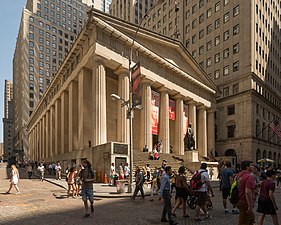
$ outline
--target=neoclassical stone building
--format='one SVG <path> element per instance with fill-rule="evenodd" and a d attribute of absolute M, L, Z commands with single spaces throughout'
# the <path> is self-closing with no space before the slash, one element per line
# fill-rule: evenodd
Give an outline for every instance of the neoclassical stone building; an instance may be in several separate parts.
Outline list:
<path fill-rule="evenodd" d="M 79 163 L 86 158 L 93 162 L 100 170 L 108 170 L 111 161 L 117 163 L 123 160 L 128 161 L 129 157 L 128 145 L 130 137 L 129 133 L 130 125 L 126 115 L 128 111 L 121 101 L 113 101 L 110 94 L 117 94 L 126 101 L 129 97 L 130 84 L 129 79 L 129 57 L 132 49 L 132 65 L 140 61 L 142 108 L 134 110 L 132 127 L 133 133 L 133 152 L 137 154 L 146 144 L 150 150 L 158 139 L 163 141 L 163 153 L 169 154 L 172 148 L 174 154 L 183 155 L 189 153 L 189 161 L 198 161 L 198 156 L 207 156 L 214 147 L 214 103 L 218 89 L 186 50 L 181 43 L 161 35 L 141 28 L 136 35 L 137 27 L 133 24 L 125 22 L 94 10 L 89 13 L 89 19 L 77 38 L 50 85 L 27 124 L 29 136 L 29 160 L 62 161 L 64 165 L 71 163 Z M 192 124 L 195 133 L 196 143 L 196 150 L 185 153 L 183 141 L 188 123 Z M 152 118 L 156 119 L 156 124 L 154 123 Z"/>

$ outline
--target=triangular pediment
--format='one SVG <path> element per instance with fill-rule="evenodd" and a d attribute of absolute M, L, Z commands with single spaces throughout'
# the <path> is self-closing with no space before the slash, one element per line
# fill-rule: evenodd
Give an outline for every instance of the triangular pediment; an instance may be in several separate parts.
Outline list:
<path fill-rule="evenodd" d="M 173 66 L 180 69 L 199 82 L 204 85 L 213 90 L 217 92 L 219 91 L 217 87 L 211 79 L 193 58 L 184 46 L 178 41 L 148 30 L 140 27 L 136 25 L 104 13 L 94 10 L 93 15 L 94 15 L 94 19 L 97 18 L 108 24 L 108 29 L 115 29 L 124 35 L 124 38 L 129 38 L 134 41 L 134 45 L 138 44 L 143 46 L 149 51 L 159 56 L 164 60 L 168 62 Z"/>

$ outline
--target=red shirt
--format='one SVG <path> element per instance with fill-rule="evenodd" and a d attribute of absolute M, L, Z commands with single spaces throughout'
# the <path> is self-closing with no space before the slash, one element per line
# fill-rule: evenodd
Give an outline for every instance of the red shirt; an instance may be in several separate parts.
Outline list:
<path fill-rule="evenodd" d="M 260 195 L 259 197 L 261 200 L 270 199 L 269 195 L 269 191 L 272 190 L 274 193 L 275 189 L 275 184 L 273 180 L 268 179 L 263 181 L 262 182 L 260 186 Z"/>
<path fill-rule="evenodd" d="M 239 177 L 238 182 L 239 200 L 239 202 L 242 202 L 247 204 L 247 201 L 245 193 L 245 188 L 251 189 L 253 192 L 255 189 L 255 179 L 253 175 L 252 175 L 247 171 L 242 171 L 236 176 Z"/>

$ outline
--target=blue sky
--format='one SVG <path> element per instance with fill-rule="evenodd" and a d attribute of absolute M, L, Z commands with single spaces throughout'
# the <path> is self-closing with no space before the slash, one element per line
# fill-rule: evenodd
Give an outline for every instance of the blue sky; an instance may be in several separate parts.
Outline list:
<path fill-rule="evenodd" d="M 13 57 L 16 41 L 18 31 L 23 7 L 25 6 L 26 0 L 1 0 L 0 15 L 0 31 L 1 29 L 0 38 L 0 91 L 0 116 L 1 120 L 0 133 L 0 143 L 4 142 L 3 141 L 3 124 L 2 119 L 4 116 L 4 83 L 5 79 L 12 80 L 12 63 Z"/>

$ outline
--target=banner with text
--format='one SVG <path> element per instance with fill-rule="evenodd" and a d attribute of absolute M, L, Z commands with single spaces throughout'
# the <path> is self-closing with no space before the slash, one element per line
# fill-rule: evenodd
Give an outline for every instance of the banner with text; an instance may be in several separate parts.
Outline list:
<path fill-rule="evenodd" d="M 159 117 L 159 111 L 160 99 L 160 95 L 159 93 L 152 90 L 151 93 L 151 111 L 152 127 L 152 134 L 157 135 L 158 135 L 158 131 Z"/>

